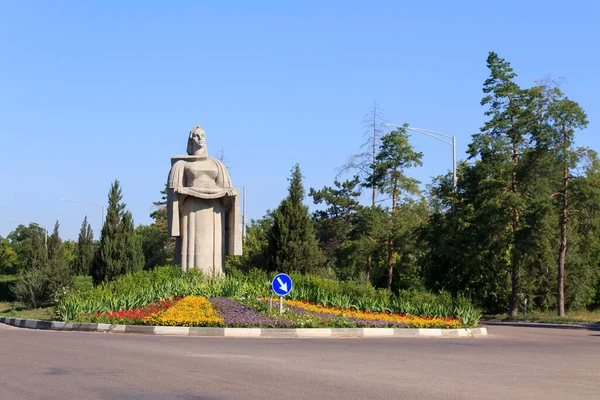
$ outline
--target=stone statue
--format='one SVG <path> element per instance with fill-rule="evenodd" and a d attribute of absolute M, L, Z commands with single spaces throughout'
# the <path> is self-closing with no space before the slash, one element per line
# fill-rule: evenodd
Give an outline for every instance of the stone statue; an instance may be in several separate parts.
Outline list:
<path fill-rule="evenodd" d="M 188 156 L 180 155 L 171 158 L 171 168 L 168 180 L 167 202 L 169 235 L 176 237 L 175 262 L 184 270 L 198 268 L 211 275 L 224 273 L 225 255 L 242 255 L 239 193 L 233 186 L 228 171 L 222 162 L 207 155 L 206 134 L 199 125 L 190 131 L 187 147 Z"/>

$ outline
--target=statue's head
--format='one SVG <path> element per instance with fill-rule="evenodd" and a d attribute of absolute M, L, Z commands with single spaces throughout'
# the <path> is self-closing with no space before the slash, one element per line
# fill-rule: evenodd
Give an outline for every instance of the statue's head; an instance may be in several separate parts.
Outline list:
<path fill-rule="evenodd" d="M 190 130 L 189 137 L 187 147 L 187 153 L 190 155 L 194 155 L 198 153 L 198 152 L 202 150 L 206 153 L 206 135 L 204 130 L 198 125 Z"/>

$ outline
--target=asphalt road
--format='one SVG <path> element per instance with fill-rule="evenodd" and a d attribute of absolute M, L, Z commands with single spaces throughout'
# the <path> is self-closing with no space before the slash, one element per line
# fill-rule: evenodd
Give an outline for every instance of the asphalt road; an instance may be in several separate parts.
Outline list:
<path fill-rule="evenodd" d="M 469 339 L 396 338 L 392 339 L 257 339 L 176 337 L 91 333 L 40 331 L 10 327 L 0 323 L 0 399 L 224 399 L 570 399 L 600 399 L 600 329 L 557 329 L 499 326 L 490 326 L 488 338 Z"/>

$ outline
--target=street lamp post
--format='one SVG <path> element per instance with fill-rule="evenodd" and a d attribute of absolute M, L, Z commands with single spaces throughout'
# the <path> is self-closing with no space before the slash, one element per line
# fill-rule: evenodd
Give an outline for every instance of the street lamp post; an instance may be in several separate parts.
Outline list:
<path fill-rule="evenodd" d="M 34 222 L 31 221 L 18 219 L 10 218 L 10 220 L 15 221 L 28 223 L 28 224 L 37 226 L 44 229 L 45 235 L 45 246 L 47 249 L 47 227 L 44 223 L 44 225 Z"/>
<path fill-rule="evenodd" d="M 96 204 L 85 201 L 77 200 L 73 199 L 61 198 L 61 200 L 79 203 L 82 204 L 101 210 L 101 219 L 100 230 L 101 230 L 104 223 L 104 215 L 105 207 L 101 205 Z"/>
<path fill-rule="evenodd" d="M 456 137 L 433 131 L 419 128 L 415 128 L 406 126 L 402 126 L 393 124 L 385 124 L 386 126 L 390 126 L 399 128 L 403 128 L 423 134 L 443 142 L 444 143 L 452 146 L 453 152 L 453 169 L 452 167 L 453 174 L 452 183 L 453 191 L 456 191 L 457 187 L 456 161 Z"/>

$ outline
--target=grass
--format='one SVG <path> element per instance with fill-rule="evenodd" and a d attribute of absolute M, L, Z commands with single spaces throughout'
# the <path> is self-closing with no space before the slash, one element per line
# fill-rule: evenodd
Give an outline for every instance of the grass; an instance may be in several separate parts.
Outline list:
<path fill-rule="evenodd" d="M 600 310 L 589 311 L 585 310 L 578 311 L 565 312 L 565 317 L 559 317 L 556 311 L 550 312 L 529 312 L 526 317 L 522 314 L 520 314 L 516 317 L 511 317 L 507 314 L 486 315 L 482 317 L 482 321 L 501 321 L 506 322 L 510 321 L 529 322 L 543 323 L 564 324 L 576 324 L 580 323 L 593 324 L 600 323 Z"/>
<path fill-rule="evenodd" d="M 39 320 L 56 320 L 56 318 L 53 306 L 49 307 L 33 309 L 27 309 L 22 303 L 18 302 L 0 302 L 0 316 L 12 318 L 32 319 Z"/>

